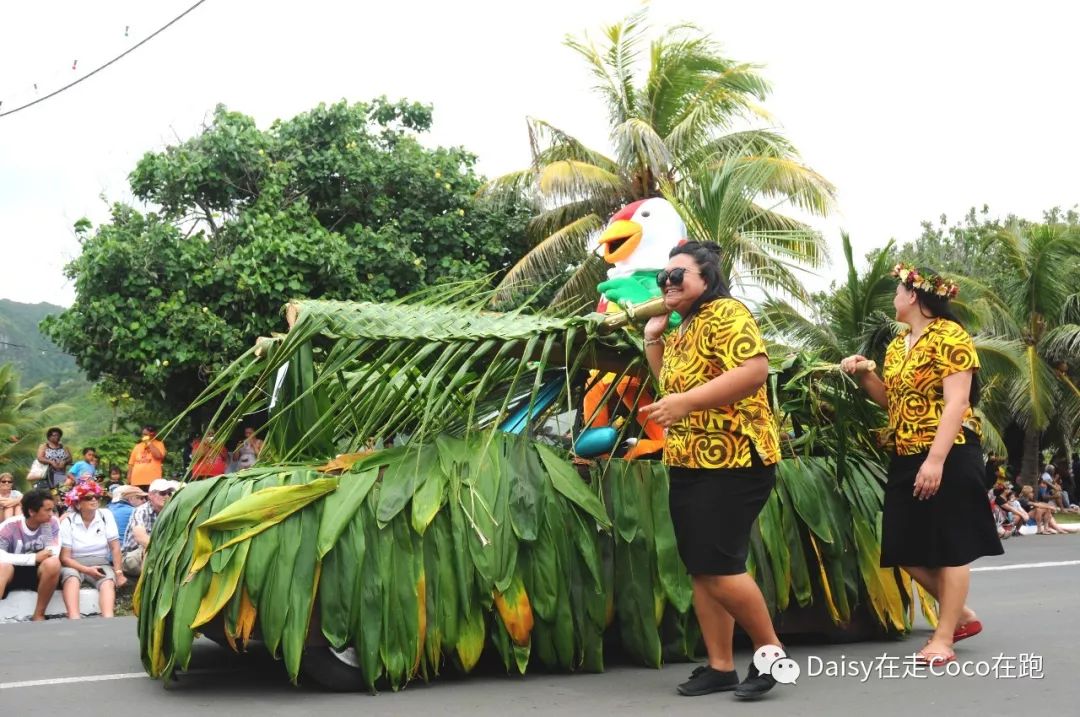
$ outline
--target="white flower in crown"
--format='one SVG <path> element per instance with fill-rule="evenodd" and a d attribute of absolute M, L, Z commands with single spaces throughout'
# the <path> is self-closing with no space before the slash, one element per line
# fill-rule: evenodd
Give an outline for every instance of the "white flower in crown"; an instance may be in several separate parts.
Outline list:
<path fill-rule="evenodd" d="M 902 282 L 906 283 L 909 275 L 911 273 L 909 269 L 903 268 L 899 268 L 900 265 L 898 265 L 897 272 L 898 272 L 898 276 Z"/>

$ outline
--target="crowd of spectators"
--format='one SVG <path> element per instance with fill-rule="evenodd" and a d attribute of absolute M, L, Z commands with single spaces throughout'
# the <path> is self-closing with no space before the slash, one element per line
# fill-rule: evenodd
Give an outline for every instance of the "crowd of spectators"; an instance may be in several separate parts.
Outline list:
<path fill-rule="evenodd" d="M 0 508 L 3 512 L 0 527 L 0 600 L 12 590 L 32 590 L 38 593 L 32 620 L 44 620 L 46 607 L 59 586 L 68 618 L 80 618 L 79 593 L 83 586 L 97 589 L 102 617 L 114 616 L 117 589 L 139 577 L 158 515 L 182 483 L 162 477 L 167 450 L 153 426 L 147 425 L 130 453 L 126 476 L 119 467 L 112 467 L 107 476 L 98 473 L 98 452 L 93 448 L 83 449 L 80 460 L 73 463 L 71 454 L 62 443 L 62 430 L 50 427 L 29 475 L 37 479 L 33 488 L 24 494 L 15 489 L 12 473 L 0 473 Z M 215 442 L 212 432 L 192 442 L 191 480 L 211 479 L 224 473 L 254 465 L 263 446 L 253 428 L 247 427 L 243 439 L 231 453 Z"/>
<path fill-rule="evenodd" d="M 1075 501 L 1075 476 L 1080 467 L 1080 457 L 1070 467 L 1047 464 L 1038 481 L 1037 486 L 1021 485 L 1017 472 L 1000 460 L 992 457 L 987 463 L 987 481 L 990 486 L 989 497 L 998 528 L 999 536 L 1003 539 L 1034 534 L 1047 535 L 1067 534 L 1080 532 L 1080 524 L 1058 522 L 1054 516 L 1060 513 L 1080 514 L 1080 506 Z"/>

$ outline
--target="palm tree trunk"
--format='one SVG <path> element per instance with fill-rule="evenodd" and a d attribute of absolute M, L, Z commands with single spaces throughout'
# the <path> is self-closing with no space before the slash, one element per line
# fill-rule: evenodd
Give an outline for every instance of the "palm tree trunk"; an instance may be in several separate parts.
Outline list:
<path fill-rule="evenodd" d="M 1039 442 L 1040 432 L 1032 426 L 1025 429 L 1024 440 L 1024 447 L 1021 471 L 1021 484 L 1034 486 L 1037 484 L 1040 459 L 1039 450 Z"/>

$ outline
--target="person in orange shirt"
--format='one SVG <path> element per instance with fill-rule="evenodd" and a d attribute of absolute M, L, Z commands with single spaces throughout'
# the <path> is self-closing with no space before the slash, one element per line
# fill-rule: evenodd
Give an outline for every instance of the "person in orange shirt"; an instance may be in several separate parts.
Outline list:
<path fill-rule="evenodd" d="M 127 478 L 128 484 L 144 488 L 148 486 L 154 480 L 162 477 L 163 464 L 166 454 L 166 448 L 163 442 L 156 438 L 156 427 L 147 424 L 142 430 L 142 439 L 132 450 L 129 458 Z"/>

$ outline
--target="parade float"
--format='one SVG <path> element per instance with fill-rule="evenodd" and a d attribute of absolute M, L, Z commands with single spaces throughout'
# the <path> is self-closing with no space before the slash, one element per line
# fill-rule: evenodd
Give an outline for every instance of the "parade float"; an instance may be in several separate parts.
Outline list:
<path fill-rule="evenodd" d="M 249 414 L 268 411 L 260 464 L 241 472 L 185 485 L 171 500 L 157 523 L 135 599 L 143 664 L 150 675 L 167 680 L 189 665 L 195 635 L 203 633 L 240 652 L 254 639 L 281 660 L 294 682 L 301 673 L 332 689 L 394 689 L 447 672 L 469 673 L 487 652 L 508 670 L 601 671 L 612 651 L 647 667 L 700 654 L 689 580 L 678 556 L 668 511 L 666 471 L 657 458 L 663 435 L 634 417 L 653 391 L 638 328 L 670 248 L 684 237 L 673 219 L 662 237 L 651 235 L 649 216 L 676 215 L 664 200 L 646 200 L 617 213 L 598 243 L 611 268 L 598 312 L 582 316 L 556 315 L 526 304 L 504 313 L 487 310 L 489 296 L 472 285 L 444 287 L 388 304 L 299 301 L 286 305 L 286 333 L 261 340 L 216 378 L 192 409 L 218 405 L 211 424 L 218 436 L 229 436 Z M 776 487 L 753 530 L 748 568 L 760 585 L 781 632 L 872 625 L 881 634 L 901 634 L 910 629 L 920 595 L 901 571 L 878 567 L 883 474 L 882 456 L 867 429 L 882 419 L 845 376 L 806 355 L 773 356 L 768 389 L 785 444 Z"/>

